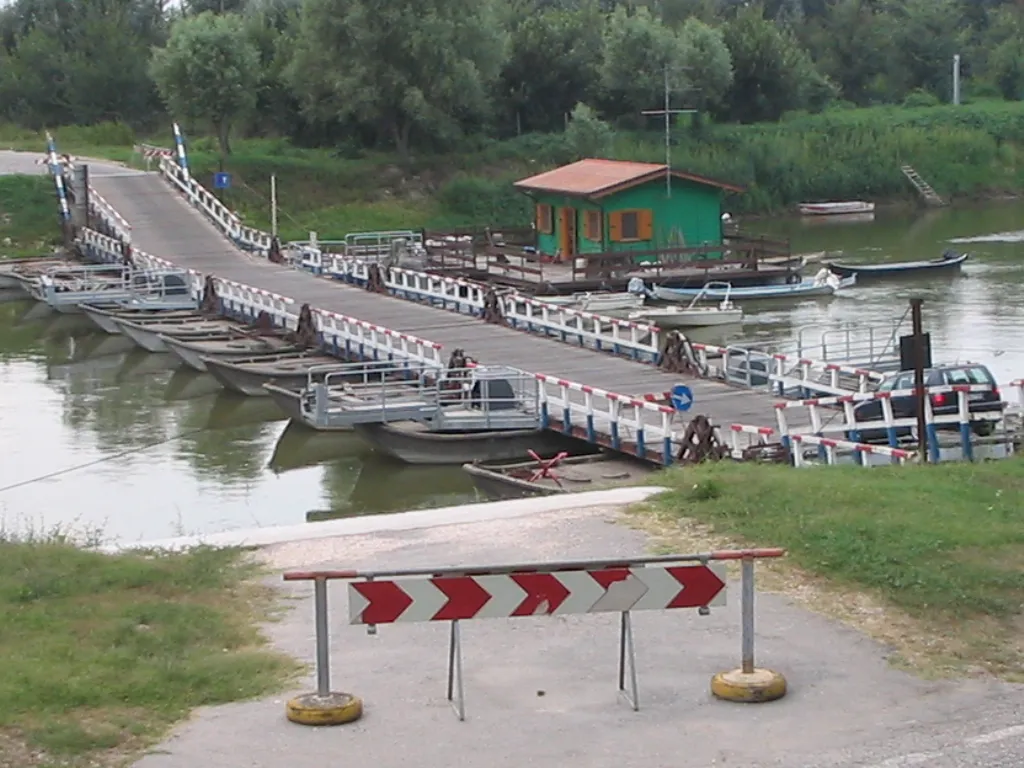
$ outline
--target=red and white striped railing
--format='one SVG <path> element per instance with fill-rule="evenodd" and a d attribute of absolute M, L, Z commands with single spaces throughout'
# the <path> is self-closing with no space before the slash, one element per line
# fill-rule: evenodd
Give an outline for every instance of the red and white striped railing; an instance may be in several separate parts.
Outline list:
<path fill-rule="evenodd" d="M 796 468 L 808 465 L 801 446 L 806 445 L 818 447 L 824 454 L 826 464 L 833 465 L 837 463 L 839 451 L 848 451 L 863 457 L 867 455 L 879 455 L 889 457 L 895 463 L 904 464 L 909 461 L 913 461 L 919 456 L 918 452 L 881 445 L 875 445 L 836 439 L 807 434 L 799 434 L 790 436 L 794 444 L 792 449 L 793 463 Z M 864 466 L 871 466 L 864 460 L 857 462 Z"/>
<path fill-rule="evenodd" d="M 323 343 L 349 359 L 399 359 L 412 361 L 443 369 L 444 365 L 442 353 L 443 345 L 409 334 L 400 332 L 351 317 L 326 310 L 317 309 L 313 311 L 318 332 L 322 335 Z"/>

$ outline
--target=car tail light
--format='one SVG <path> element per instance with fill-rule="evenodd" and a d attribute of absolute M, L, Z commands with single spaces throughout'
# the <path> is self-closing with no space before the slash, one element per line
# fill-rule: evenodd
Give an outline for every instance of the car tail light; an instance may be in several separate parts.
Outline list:
<path fill-rule="evenodd" d="M 998 387 L 993 387 L 992 392 L 993 395 L 996 400 L 1001 400 L 1001 395 L 1000 391 Z"/>
<path fill-rule="evenodd" d="M 939 393 L 931 395 L 932 405 L 935 406 L 940 406 L 944 404 L 946 400 L 946 396 L 945 393 Z"/>

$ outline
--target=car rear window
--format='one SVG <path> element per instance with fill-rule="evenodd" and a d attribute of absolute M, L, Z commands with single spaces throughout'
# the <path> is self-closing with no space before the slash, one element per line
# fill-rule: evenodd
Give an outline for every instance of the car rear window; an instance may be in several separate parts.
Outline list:
<path fill-rule="evenodd" d="M 975 385 L 994 384 L 995 382 L 990 373 L 986 368 L 979 366 L 967 367 L 946 370 L 946 377 L 949 384 L 954 385 L 974 384 Z"/>

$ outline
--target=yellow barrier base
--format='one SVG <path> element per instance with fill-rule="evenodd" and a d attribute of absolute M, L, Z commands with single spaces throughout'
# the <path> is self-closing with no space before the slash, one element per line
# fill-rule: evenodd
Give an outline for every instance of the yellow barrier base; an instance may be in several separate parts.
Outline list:
<path fill-rule="evenodd" d="M 363 713 L 363 704 L 361 699 L 351 694 L 333 692 L 324 697 L 314 693 L 304 694 L 288 701 L 286 705 L 286 716 L 289 721 L 304 725 L 338 725 L 352 722 L 359 719 Z"/>
<path fill-rule="evenodd" d="M 755 669 L 750 673 L 744 673 L 741 668 L 716 674 L 711 681 L 711 691 L 713 695 L 722 700 L 745 703 L 758 703 L 772 701 L 782 698 L 787 693 L 787 683 L 783 674 L 767 669 Z"/>

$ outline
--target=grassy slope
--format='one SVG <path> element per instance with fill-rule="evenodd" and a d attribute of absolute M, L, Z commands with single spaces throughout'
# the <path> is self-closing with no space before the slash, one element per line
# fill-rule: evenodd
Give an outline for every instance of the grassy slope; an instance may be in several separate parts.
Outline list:
<path fill-rule="evenodd" d="M 60 243 L 60 235 L 56 192 L 50 179 L 44 176 L 0 176 L 0 258 L 14 258 L 46 254 Z"/>
<path fill-rule="evenodd" d="M 679 532 L 678 522 L 691 520 L 709 525 L 717 535 L 756 546 L 784 546 L 790 562 L 804 571 L 826 577 L 832 584 L 867 592 L 918 622 L 944 664 L 960 669 L 969 664 L 979 664 L 992 671 L 1024 681 L 1024 517 L 1024 457 L 994 462 L 875 468 L 837 467 L 794 470 L 784 466 L 724 463 L 666 472 L 665 481 L 675 489 L 659 498 L 650 509 Z"/>
<path fill-rule="evenodd" d="M 712 126 L 699 136 L 678 128 L 672 163 L 693 171 L 746 184 L 749 192 L 728 202 L 730 210 L 762 212 L 786 208 L 804 199 L 913 199 L 914 192 L 898 168 L 909 162 L 943 195 L 965 196 L 1024 191 L 1024 102 L 981 102 L 972 105 L 917 108 L 884 107 L 792 116 L 778 124 Z M 338 238 L 349 232 L 402 228 L 526 224 L 531 218 L 527 199 L 513 190 L 511 181 L 570 160 L 562 135 L 532 135 L 505 142 L 480 141 L 461 151 L 443 155 L 419 156 L 404 164 L 381 152 L 349 160 L 328 149 L 305 150 L 276 139 L 238 140 L 225 168 L 233 174 L 234 186 L 225 199 L 256 226 L 269 227 L 269 176 L 278 176 L 281 230 L 286 239 L 304 237 L 313 229 L 323 238 Z M 64 129 L 54 131 L 61 151 L 131 162 L 133 134 L 121 125 Z M 660 162 L 664 155 L 660 133 L 617 134 L 612 157 Z M 205 138 L 190 140 L 190 160 L 195 176 L 208 185 L 217 165 L 213 142 Z M 41 150 L 41 136 L 0 126 L 0 145 Z M 148 141 L 170 147 L 170 135 Z"/>
<path fill-rule="evenodd" d="M 107 556 L 78 549 L 62 542 L 13 542 L 0 540 L 0 658 L 0 751 L 24 768 L 47 765 L 109 765 L 145 747 L 196 706 L 240 700 L 278 688 L 294 669 L 294 663 L 265 650 L 255 622 L 267 616 L 269 596 L 246 581 L 254 574 L 239 551 L 200 549 L 189 553 L 148 557 L 134 554 Z"/>

